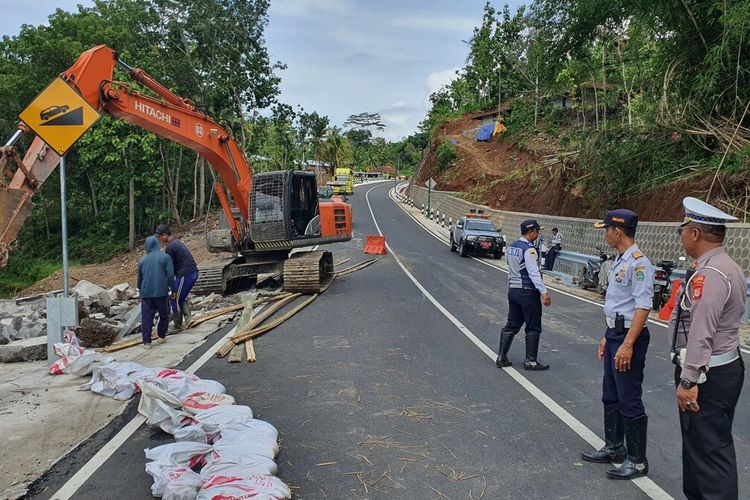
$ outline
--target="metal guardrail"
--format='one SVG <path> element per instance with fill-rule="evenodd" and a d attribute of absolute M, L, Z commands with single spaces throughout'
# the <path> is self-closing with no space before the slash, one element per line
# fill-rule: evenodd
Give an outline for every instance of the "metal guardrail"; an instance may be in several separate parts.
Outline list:
<path fill-rule="evenodd" d="M 590 260 L 598 260 L 598 256 L 563 250 L 558 253 L 556 259 L 574 263 L 576 265 L 585 266 Z M 742 320 L 743 324 L 750 324 L 750 278 L 746 278 L 746 296 L 745 311 Z M 686 274 L 686 270 L 675 268 L 672 273 L 672 280 L 678 278 L 684 281 Z M 570 275 L 557 271 L 553 271 L 556 275 L 568 277 L 567 281 L 575 284 L 579 276 L 575 275 Z"/>

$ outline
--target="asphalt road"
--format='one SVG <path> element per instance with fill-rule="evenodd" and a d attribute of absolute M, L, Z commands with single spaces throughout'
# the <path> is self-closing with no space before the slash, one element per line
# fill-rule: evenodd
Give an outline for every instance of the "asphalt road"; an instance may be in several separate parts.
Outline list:
<path fill-rule="evenodd" d="M 605 467 L 581 462 L 578 452 L 592 448 L 581 436 L 591 431 L 601 436 L 600 365 L 595 357 L 595 346 L 602 333 L 603 316 L 601 307 L 552 291 L 553 306 L 545 311 L 540 359 L 553 365 L 549 372 L 511 372 L 497 369 L 480 344 L 495 350 L 507 311 L 506 274 L 472 259 L 462 259 L 425 231 L 387 196 L 391 183 L 362 188 L 352 197 L 355 238 L 349 243 L 333 245 L 336 260 L 351 256 L 349 266 L 368 257 L 362 254 L 365 235 L 378 233 L 367 203 L 368 199 L 380 230 L 411 277 L 407 276 L 392 255 L 382 256 L 374 266 L 339 279 L 314 304 L 256 342 L 257 364 L 228 364 L 224 359 L 211 359 L 196 373 L 222 382 L 239 403 L 251 406 L 257 416 L 274 424 L 283 435 L 278 474 L 300 498 L 601 498 L 605 497 L 646 498 L 647 494 L 633 482 L 609 481 L 604 476 Z M 681 498 L 680 438 L 665 328 L 651 325 L 652 342 L 648 357 L 644 398 L 650 419 L 649 440 L 650 477 L 658 488 L 645 490 Z M 83 485 L 74 498 L 148 498 L 151 481 L 145 471 L 143 449 L 172 440 L 167 434 L 142 427 Z M 750 497 L 750 459 L 747 390 L 739 404 L 734 430 L 740 468 L 740 497 Z M 36 498 L 49 498 L 76 470 L 62 465 L 35 486 Z M 124 422 L 116 422 L 62 462 L 70 464 L 84 463 Z M 525 349 L 520 334 L 509 355 L 520 366 Z"/>

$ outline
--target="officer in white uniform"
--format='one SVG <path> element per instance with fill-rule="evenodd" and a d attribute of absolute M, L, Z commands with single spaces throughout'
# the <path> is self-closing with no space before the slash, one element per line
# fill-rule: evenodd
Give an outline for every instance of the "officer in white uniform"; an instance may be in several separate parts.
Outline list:
<path fill-rule="evenodd" d="M 669 331 L 672 338 L 672 358 L 675 365 L 676 396 L 680 414 L 683 449 L 683 492 L 688 499 L 720 499 L 733 500 L 738 498 L 738 473 L 732 433 L 733 418 L 744 380 L 744 363 L 739 350 L 739 326 L 745 310 L 746 280 L 742 268 L 728 256 L 723 246 L 727 223 L 738 221 L 735 217 L 695 198 L 688 197 L 683 200 L 685 217 L 679 231 L 686 253 L 695 260 L 695 270 L 683 289 L 670 321 Z"/>

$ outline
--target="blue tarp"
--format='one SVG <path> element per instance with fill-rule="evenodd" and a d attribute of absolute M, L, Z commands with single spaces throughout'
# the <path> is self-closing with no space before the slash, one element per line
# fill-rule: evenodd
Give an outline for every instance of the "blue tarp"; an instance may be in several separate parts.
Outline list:
<path fill-rule="evenodd" d="M 477 141 L 489 141 L 492 137 L 495 127 L 495 123 L 490 123 L 480 127 L 477 133 L 476 138 Z"/>

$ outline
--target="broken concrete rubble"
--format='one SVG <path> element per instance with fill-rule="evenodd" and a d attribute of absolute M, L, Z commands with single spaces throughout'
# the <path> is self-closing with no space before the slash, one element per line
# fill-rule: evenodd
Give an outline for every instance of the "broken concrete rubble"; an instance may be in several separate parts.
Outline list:
<path fill-rule="evenodd" d="M 125 282 L 106 289 L 90 281 L 80 280 L 70 292 L 79 299 L 79 322 L 78 337 L 88 346 L 103 347 L 137 331 L 140 321 L 140 307 L 138 297 L 138 291 Z M 19 303 L 13 300 L 0 300 L 0 344 L 14 344 L 17 340 L 40 337 L 47 334 L 46 307 L 45 296 L 24 297 Z M 211 311 L 236 304 L 241 301 L 241 296 L 233 296 L 225 297 L 214 293 L 207 296 L 189 297 L 193 317 L 199 317 Z"/>

